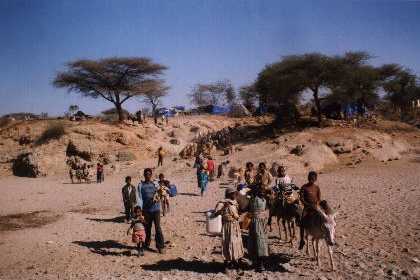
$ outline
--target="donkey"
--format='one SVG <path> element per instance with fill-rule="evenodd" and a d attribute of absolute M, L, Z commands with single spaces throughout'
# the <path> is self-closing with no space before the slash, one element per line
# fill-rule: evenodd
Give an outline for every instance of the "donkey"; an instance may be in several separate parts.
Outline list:
<path fill-rule="evenodd" d="M 281 232 L 280 219 L 283 227 L 285 237 L 285 241 L 290 243 L 291 246 L 293 246 L 293 242 L 296 236 L 295 227 L 295 223 L 300 224 L 300 218 L 302 214 L 302 207 L 298 204 L 299 199 L 298 198 L 297 193 L 288 193 L 282 192 L 275 198 L 274 207 L 270 209 L 269 225 L 271 230 L 271 217 L 274 216 L 276 217 L 277 223 L 279 230 L 279 238 L 281 239 L 282 235 Z M 294 194 L 297 197 L 293 197 Z"/>
<path fill-rule="evenodd" d="M 319 242 L 322 238 L 324 240 L 328 249 L 331 270 L 334 271 L 335 267 L 333 259 L 333 248 L 332 248 L 335 244 L 335 229 L 336 225 L 335 218 L 339 211 L 334 212 L 328 205 L 326 201 L 322 201 L 320 205 L 322 209 L 311 215 L 306 218 L 301 224 L 305 229 L 306 249 L 306 254 L 309 255 L 309 236 L 313 237 L 312 238 L 312 246 L 313 252 L 317 262 L 318 267 L 321 267 L 320 259 Z"/>

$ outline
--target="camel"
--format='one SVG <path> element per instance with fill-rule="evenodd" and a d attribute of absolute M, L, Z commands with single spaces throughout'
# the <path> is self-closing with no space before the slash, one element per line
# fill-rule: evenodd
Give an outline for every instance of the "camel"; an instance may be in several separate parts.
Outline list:
<path fill-rule="evenodd" d="M 320 240 L 324 240 L 328 249 L 331 270 L 334 271 L 335 267 L 333 259 L 333 247 L 335 244 L 335 229 L 336 225 L 335 218 L 338 213 L 333 211 L 328 205 L 326 201 L 322 201 L 321 206 L 322 210 L 320 210 L 313 214 L 309 216 L 302 222 L 301 226 L 303 226 L 305 230 L 306 248 L 306 254 L 310 256 L 309 249 L 309 236 L 313 237 L 312 238 L 312 246 L 313 252 L 317 262 L 318 267 L 321 267 L 320 259 L 319 242 Z"/>

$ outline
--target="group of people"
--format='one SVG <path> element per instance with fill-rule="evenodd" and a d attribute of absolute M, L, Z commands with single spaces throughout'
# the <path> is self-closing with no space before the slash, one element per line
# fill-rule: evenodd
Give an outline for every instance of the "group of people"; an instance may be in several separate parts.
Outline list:
<path fill-rule="evenodd" d="M 215 177 L 215 171 L 216 163 L 214 159 L 210 156 L 205 157 L 201 152 L 196 158 L 194 165 L 194 168 L 196 168 L 197 182 L 198 187 L 200 191 L 201 196 L 203 196 L 205 191 L 207 190 L 208 183 L 209 181 L 213 181 Z"/>
<path fill-rule="evenodd" d="M 155 239 L 158 252 L 164 254 L 164 237 L 160 222 L 161 214 L 165 215 L 169 209 L 169 194 L 170 182 L 165 178 L 164 174 L 159 174 L 159 180 L 156 182 L 153 181 L 153 172 L 151 168 L 144 169 L 144 180 L 139 183 L 136 188 L 132 183 L 132 179 L 129 175 L 125 179 L 125 184 L 122 189 L 122 197 L 125 210 L 125 218 L 131 225 L 127 232 L 128 235 L 132 230 L 132 240 L 137 246 L 139 256 L 144 256 L 144 250 L 150 248 L 151 238 L 151 230 L 154 223 L 155 229 Z"/>
<path fill-rule="evenodd" d="M 81 183 L 83 181 L 89 183 L 92 181 L 93 171 L 92 173 L 93 165 L 85 163 L 80 162 L 80 160 L 76 157 L 71 157 L 67 160 L 67 164 L 69 165 L 69 176 L 72 183 L 73 183 L 77 180 L 78 183 Z M 104 180 L 104 168 L 103 164 L 99 163 L 97 163 L 96 170 L 96 182 L 101 184 Z"/>
<path fill-rule="evenodd" d="M 242 234 L 240 218 L 242 212 L 247 212 L 247 217 L 250 217 L 250 221 L 245 227 L 242 221 L 242 229 L 247 228 L 248 232 L 247 249 L 249 257 L 257 271 L 261 271 L 265 270 L 264 261 L 269 255 L 268 240 L 266 229 L 268 224 L 266 219 L 267 209 L 270 214 L 276 206 L 274 197 L 280 192 L 298 191 L 300 196 L 300 201 L 303 205 L 303 213 L 298 222 L 300 226 L 300 240 L 299 249 L 302 249 L 305 243 L 304 223 L 308 220 L 307 217 L 315 211 L 322 211 L 321 195 L 319 187 L 316 185 L 317 177 L 317 173 L 313 171 L 309 172 L 308 177 L 308 182 L 298 190 L 294 189 L 291 178 L 286 174 L 286 170 L 284 166 L 280 166 L 277 171 L 277 178 L 274 178 L 267 169 L 265 163 L 260 163 L 255 171 L 253 163 L 248 162 L 243 174 L 245 184 L 238 184 L 236 188 L 231 187 L 226 189 L 225 194 L 225 199 L 219 202 L 216 207 L 214 215 L 222 215 L 222 252 L 225 260 L 226 270 L 237 267 L 245 255 L 245 251 L 242 240 Z M 249 188 L 249 202 L 246 209 L 242 209 L 238 203 L 238 191 L 244 187 Z"/>
<path fill-rule="evenodd" d="M 213 215 L 222 215 L 222 252 L 227 270 L 238 267 L 245 255 L 245 249 L 256 270 L 262 272 L 265 268 L 264 263 L 269 254 L 268 238 L 266 230 L 270 222 L 271 215 L 276 206 L 275 196 L 279 193 L 295 191 L 299 193 L 300 202 L 303 207 L 302 216 L 297 218 L 300 228 L 300 238 L 299 249 L 303 249 L 305 237 L 304 225 L 306 217 L 317 211 L 322 211 L 321 193 L 319 188 L 316 184 L 317 178 L 317 173 L 312 171 L 308 173 L 308 182 L 299 189 L 293 188 L 292 179 L 287 175 L 285 166 L 280 166 L 274 176 L 270 173 L 265 164 L 261 162 L 256 169 L 253 163 L 248 162 L 236 187 L 230 187 L 226 189 L 224 199 L 218 202 Z M 156 247 L 159 253 L 163 254 L 165 246 L 163 233 L 161 225 L 161 215 L 165 215 L 169 208 L 169 191 L 170 183 L 163 174 L 159 174 L 157 182 L 153 181 L 153 170 L 147 167 L 143 172 L 144 178 L 136 188 L 132 183 L 132 178 L 128 176 L 122 189 L 122 195 L 125 211 L 125 220 L 131 224 L 126 234 L 132 234 L 132 240 L 137 246 L 139 256 L 144 256 L 144 250 L 150 248 L 152 227 L 155 226 L 155 235 Z M 205 192 L 210 174 L 215 170 L 215 161 L 210 157 L 206 158 L 201 153 L 196 159 L 197 177 L 201 195 Z M 240 207 L 238 200 L 238 194 L 243 188 L 247 188 L 249 201 L 245 209 Z M 244 246 L 242 236 L 242 229 L 248 229 L 248 236 L 246 246 Z M 244 222 L 240 222 L 241 216 L 245 211 L 250 219 L 245 227 Z M 267 209 L 270 215 L 269 221 L 267 223 Z"/>

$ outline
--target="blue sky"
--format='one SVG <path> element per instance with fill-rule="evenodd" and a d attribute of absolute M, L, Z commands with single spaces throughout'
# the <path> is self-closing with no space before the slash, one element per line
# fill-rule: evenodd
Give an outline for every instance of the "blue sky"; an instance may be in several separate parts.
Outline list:
<path fill-rule="evenodd" d="M 247 1 L 233 0 L 147 1 L 103 0 L 97 1 L 65 0 L 0 0 L 0 114 L 25 111 L 55 115 L 63 114 L 70 104 L 77 104 L 86 112 L 95 114 L 113 105 L 105 101 L 83 98 L 76 94 L 51 86 L 56 71 L 63 69 L 65 63 L 78 58 L 99 58 L 111 56 L 147 56 L 169 67 L 164 77 L 171 88 L 170 93 L 164 100 L 165 105 L 183 105 L 189 103 L 187 95 L 194 84 L 230 78 L 236 87 L 252 82 L 265 64 L 273 62 L 284 55 L 309 52 L 321 52 L 327 54 L 341 54 L 349 50 L 363 50 L 375 55 L 374 64 L 397 62 L 420 74 L 420 2 L 392 1 Z M 143 105 L 139 100 L 134 100 L 125 104 L 126 108 L 132 111 Z"/>

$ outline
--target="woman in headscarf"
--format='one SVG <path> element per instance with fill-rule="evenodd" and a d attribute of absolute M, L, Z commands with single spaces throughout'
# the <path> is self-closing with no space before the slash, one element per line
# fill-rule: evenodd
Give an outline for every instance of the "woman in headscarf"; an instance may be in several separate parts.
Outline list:
<path fill-rule="evenodd" d="M 264 258 L 269 256 L 268 249 L 268 241 L 266 233 L 266 221 L 265 216 L 266 204 L 266 200 L 264 197 L 264 192 L 260 184 L 259 185 L 255 185 L 250 193 L 251 197 L 249 204 L 249 213 L 251 217 L 251 222 L 249 228 L 248 249 L 248 253 L 252 261 L 256 271 L 260 272 L 264 270 Z"/>
<path fill-rule="evenodd" d="M 226 270 L 232 268 L 237 267 L 239 261 L 244 255 L 244 248 L 243 248 L 241 231 L 239 223 L 238 202 L 236 200 L 236 190 L 233 188 L 227 188 L 225 192 L 225 199 L 217 204 L 216 209 L 215 215 L 222 215 L 222 252 L 225 262 L 225 266 Z"/>

